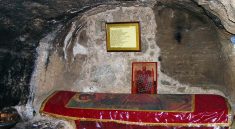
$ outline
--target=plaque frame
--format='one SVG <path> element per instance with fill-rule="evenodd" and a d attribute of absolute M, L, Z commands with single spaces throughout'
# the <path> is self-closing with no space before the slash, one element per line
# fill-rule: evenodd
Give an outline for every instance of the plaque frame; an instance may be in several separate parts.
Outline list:
<path fill-rule="evenodd" d="M 140 27 L 140 23 L 138 22 L 106 22 L 106 44 L 107 52 L 140 52 L 141 50 L 141 38 Z M 129 26 L 134 26 L 136 28 L 135 35 L 136 39 L 135 46 L 133 47 L 112 47 L 111 43 L 112 41 L 111 36 L 110 38 L 111 28 L 115 28 L 116 27 L 125 29 L 127 27 L 131 27 Z M 128 44 L 127 42 L 126 44 Z"/>

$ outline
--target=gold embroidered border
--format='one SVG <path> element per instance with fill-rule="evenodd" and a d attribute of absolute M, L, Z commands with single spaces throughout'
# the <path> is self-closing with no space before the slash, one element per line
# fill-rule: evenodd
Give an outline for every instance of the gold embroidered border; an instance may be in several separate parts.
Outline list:
<path fill-rule="evenodd" d="M 74 120 L 85 121 L 89 121 L 106 122 L 113 122 L 121 124 L 135 125 L 146 126 L 178 126 L 195 127 L 200 127 L 198 126 L 209 127 L 219 126 L 222 127 L 230 127 L 228 123 L 159 123 L 143 122 L 132 122 L 119 120 L 103 119 L 86 118 L 83 118 L 73 117 L 61 115 L 45 112 L 44 111 L 40 113 L 43 115 L 49 115 L 54 117 L 57 118 L 69 120 Z"/>
<path fill-rule="evenodd" d="M 232 114 L 232 109 L 228 101 L 226 101 L 227 106 L 228 110 L 228 121 L 229 127 L 232 126 L 233 118 L 234 116 Z"/>
<path fill-rule="evenodd" d="M 40 113 L 45 111 L 43 111 L 45 107 L 45 106 L 49 99 L 50 99 L 58 92 L 60 91 L 56 91 L 54 92 L 45 99 L 42 103 L 42 105 L 39 110 Z"/>
<path fill-rule="evenodd" d="M 103 119 L 85 118 L 74 117 L 62 115 L 51 113 L 44 111 L 45 106 L 49 99 L 55 95 L 58 91 L 53 92 L 48 98 L 44 100 L 41 107 L 39 112 L 40 112 L 41 115 L 48 115 L 52 116 L 56 118 L 68 120 L 73 120 L 86 121 L 90 121 L 107 122 L 113 122 L 123 124 L 135 125 L 150 126 L 178 126 L 195 127 L 201 126 L 208 127 L 218 126 L 223 127 L 230 127 L 231 125 L 232 119 L 228 120 L 228 123 L 160 123 L 142 122 L 132 122 L 119 120 Z M 227 102 L 228 110 L 228 116 L 231 112 L 231 108 Z M 195 95 L 193 95 L 194 97 L 195 100 Z M 194 108 L 195 110 L 195 107 Z"/>

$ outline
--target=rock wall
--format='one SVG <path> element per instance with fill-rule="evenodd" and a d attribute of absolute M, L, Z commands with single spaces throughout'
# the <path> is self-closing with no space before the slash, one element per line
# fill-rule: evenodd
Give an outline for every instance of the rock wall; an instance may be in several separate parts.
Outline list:
<path fill-rule="evenodd" d="M 183 75 L 186 70 L 182 67 L 182 72 L 178 76 L 174 76 L 165 71 L 171 70 L 170 66 L 173 68 L 177 69 L 178 67 L 168 62 L 165 63 L 166 59 L 164 54 L 167 52 L 173 54 L 169 56 L 169 61 L 177 63 L 179 61 L 175 58 L 170 45 L 164 47 L 164 44 L 169 44 L 173 42 L 161 40 L 162 36 L 168 37 L 169 34 L 162 33 L 162 27 L 165 26 L 155 21 L 161 20 L 164 23 L 165 18 L 159 16 L 159 9 L 154 9 L 154 7 L 136 4 L 130 6 L 124 5 L 118 7 L 110 5 L 102 5 L 87 12 L 80 16 L 73 19 L 64 27 L 60 29 L 57 33 L 54 41 L 50 43 L 47 37 L 40 42 L 39 51 L 40 55 L 37 63 L 38 65 L 33 79 L 35 86 L 35 105 L 38 106 L 43 99 L 50 93 L 56 90 L 68 90 L 84 92 L 101 92 L 124 93 L 130 93 L 131 85 L 131 63 L 134 61 L 152 61 L 159 62 L 158 75 L 158 93 L 165 94 L 199 93 L 205 94 L 219 94 L 224 96 L 224 93 L 213 86 L 211 87 L 192 86 L 197 78 L 208 79 L 206 76 L 200 74 L 186 81 L 186 77 L 179 79 L 180 75 Z M 107 52 L 106 47 L 105 22 L 127 22 L 129 21 L 140 21 L 141 29 L 141 34 L 142 52 Z M 209 54 L 208 58 L 212 57 L 218 50 L 217 45 L 210 42 L 214 41 L 213 35 L 207 44 L 207 40 L 201 43 L 209 48 L 204 51 Z M 202 63 L 198 63 L 198 68 L 202 67 L 202 70 L 207 69 L 206 62 Z M 200 46 L 194 51 L 200 53 Z M 206 29 L 206 24 L 201 27 L 201 29 Z M 197 22 L 191 22 L 194 24 L 197 28 Z M 186 61 L 181 63 L 184 65 L 188 62 Z M 190 54 L 186 52 L 183 54 L 187 55 Z M 190 59 L 193 61 L 197 62 L 197 60 Z M 174 28 L 173 26 L 169 26 L 169 28 Z M 196 69 L 191 72 L 197 72 Z M 196 45 L 196 41 L 192 41 Z M 183 59 L 188 60 L 187 58 Z"/>
<path fill-rule="evenodd" d="M 235 1 L 233 0 L 196 0 L 198 3 L 200 5 L 218 17 L 221 21 L 223 25 L 226 29 L 226 30 L 234 34 L 235 32 Z"/>
<path fill-rule="evenodd" d="M 216 27 L 213 23 L 207 16 L 200 13 L 193 12 L 183 8 L 175 8 L 168 6 L 156 6 L 154 10 L 159 10 L 155 17 L 158 25 L 157 34 L 158 39 L 157 43 L 161 50 L 161 68 L 162 72 L 184 84 L 188 84 L 192 87 L 200 87 L 204 89 L 217 89 L 224 92 L 226 94 L 228 94 L 227 87 L 224 82 L 224 76 L 220 73 L 223 73 L 223 66 L 224 64 L 222 60 L 223 56 L 220 45 L 219 38 L 216 31 Z"/>
<path fill-rule="evenodd" d="M 234 87 L 235 81 L 235 49 L 233 45 L 234 44 L 231 44 L 230 40 L 228 40 L 232 35 L 224 30 L 217 30 L 219 39 L 221 45 L 222 57 L 220 61 L 223 62 L 223 75 L 220 75 L 224 77 L 225 86 L 227 86 L 227 88 L 226 88 L 229 94 L 229 97 L 232 103 L 232 107 L 235 108 L 235 95 L 234 90 L 235 92 L 235 85 Z"/>
<path fill-rule="evenodd" d="M 89 28 L 88 24 L 89 18 L 98 14 L 104 13 L 117 7 L 148 7 L 152 9 L 155 4 L 171 4 L 171 7 L 183 8 L 194 11 L 199 9 L 199 13 L 203 15 L 206 11 L 207 14 L 219 27 L 227 29 L 227 31 L 234 34 L 234 0 L 195 0 L 200 6 L 198 6 L 190 0 L 132 0 L 128 1 L 118 0 L 53 0 L 49 1 L 45 0 L 31 1 L 17 0 L 19 1 L 0 1 L 0 39 L 1 43 L 0 54 L 0 59 L 1 63 L 0 68 L 0 108 L 17 105 L 24 105 L 30 101 L 41 99 L 54 89 L 73 89 L 66 85 L 75 86 L 72 88 L 87 91 L 93 90 L 99 92 L 107 88 L 95 89 L 80 89 L 74 84 L 85 84 L 86 81 L 80 82 L 75 80 L 86 77 L 90 74 L 98 74 L 101 70 L 94 69 L 105 69 L 101 67 L 90 67 L 93 71 L 85 75 L 75 74 L 84 66 L 74 65 L 80 61 L 92 57 L 84 55 L 93 55 L 88 53 L 89 46 L 84 46 L 88 43 L 94 42 L 100 49 L 104 41 L 95 35 L 96 40 L 91 40 L 91 30 L 84 30 L 84 27 Z M 234 72 L 233 49 L 229 42 L 230 34 L 223 31 L 220 35 L 221 50 L 222 54 L 219 54 L 222 63 L 223 83 L 213 83 L 212 88 L 202 87 L 193 87 L 189 86 L 190 81 L 184 81 L 183 77 L 173 76 L 169 73 L 161 74 L 161 70 L 159 70 L 159 79 L 170 80 L 159 84 L 159 93 L 214 93 L 223 94 L 217 90 L 213 90 L 213 88 L 225 91 L 218 88 L 227 89 L 230 99 L 234 100 L 234 84 Z M 151 46 L 147 46 L 147 52 L 150 56 L 154 56 L 154 60 L 160 61 L 162 46 L 158 41 L 159 37 L 154 36 L 155 39 L 143 39 L 146 43 L 154 42 L 151 40 L 156 40 L 156 47 Z M 74 40 L 71 44 L 64 47 L 64 42 L 65 38 L 69 39 L 72 32 L 72 39 L 77 41 L 76 36 L 79 40 L 78 43 L 84 43 L 86 44 L 76 45 Z M 121 15 L 114 18 L 113 14 L 105 20 L 126 20 L 118 18 L 124 16 L 128 19 L 140 18 L 134 15 L 134 16 Z M 103 83 L 106 76 L 101 77 L 93 76 L 90 80 L 94 81 L 94 85 Z M 122 84 L 127 84 L 126 93 L 130 90 L 128 79 L 124 80 Z M 103 21 L 90 24 L 99 28 L 99 24 L 103 25 Z M 214 53 L 209 63 L 217 61 L 217 58 Z M 94 33 L 104 37 L 102 27 L 100 31 Z M 111 65 L 105 74 L 109 74 L 113 68 Z M 71 30 L 72 21 L 74 22 L 75 31 Z M 95 8 L 100 5 L 107 5 L 99 8 Z M 209 76 L 201 77 L 201 81 Z M 211 44 L 212 47 L 211 54 L 215 46 Z M 68 83 L 61 83 L 66 79 Z M 203 6 L 205 12 L 201 12 Z M 161 28 L 157 24 L 156 29 Z M 212 77 L 212 70 L 209 75 Z M 219 68 L 219 63 L 215 68 Z M 39 80 L 38 76 L 43 76 Z M 56 31 L 46 35 L 54 30 Z M 115 76 L 116 80 L 120 78 Z M 128 64 L 129 60 L 124 63 Z M 58 30 L 54 29 L 58 26 Z M 80 34 L 82 38 L 78 38 Z M 190 62 L 186 65 L 190 66 Z M 31 103 L 26 104 L 31 106 Z M 165 69 L 167 67 L 161 66 Z M 216 82 L 214 80 L 209 82 Z M 115 11 L 120 13 L 121 11 Z M 197 69 L 199 66 L 195 66 Z M 175 81 L 179 79 L 179 82 Z M 41 90 L 37 91 L 41 87 Z"/>
<path fill-rule="evenodd" d="M 108 10 L 109 6 L 101 6 L 91 10 L 81 17 L 74 18 L 68 26 L 69 29 L 62 32 L 64 36 L 58 38 L 58 42 L 53 42 L 57 50 L 52 51 L 47 68 L 42 69 L 37 75 L 37 81 L 36 98 L 44 95 L 48 95 L 48 91 L 52 92 L 53 90 L 63 89 L 84 92 L 109 92 L 130 93 L 131 83 L 131 66 L 133 61 L 158 61 L 159 51 L 160 51 L 156 43 L 155 37 L 156 31 L 156 24 L 154 14 L 152 8 L 139 6 L 133 7 L 117 7 L 113 6 Z M 106 47 L 106 41 L 105 22 L 128 22 L 130 21 L 140 21 L 141 31 L 141 36 L 142 52 L 107 52 Z"/>

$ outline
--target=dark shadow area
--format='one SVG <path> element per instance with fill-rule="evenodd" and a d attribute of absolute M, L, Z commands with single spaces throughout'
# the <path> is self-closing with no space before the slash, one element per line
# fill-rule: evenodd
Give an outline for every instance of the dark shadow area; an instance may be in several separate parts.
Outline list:
<path fill-rule="evenodd" d="M 179 81 L 184 84 L 188 84 L 191 86 L 201 87 L 204 89 L 218 89 L 226 93 L 226 88 L 224 83 L 223 70 L 223 64 L 224 64 L 221 60 L 221 49 L 218 36 L 217 38 L 216 26 L 212 21 L 204 12 L 199 6 L 193 3 L 189 7 L 188 5 L 163 3 L 159 3 L 155 8 L 156 21 L 158 26 L 157 31 L 157 36 L 158 37 L 157 43 L 161 50 L 161 71 L 171 77 Z"/>

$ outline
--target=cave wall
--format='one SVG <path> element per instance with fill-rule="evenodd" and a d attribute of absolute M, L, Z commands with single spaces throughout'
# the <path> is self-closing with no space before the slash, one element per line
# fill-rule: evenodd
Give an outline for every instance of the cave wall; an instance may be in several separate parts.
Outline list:
<path fill-rule="evenodd" d="M 234 34 L 235 32 L 235 1 L 233 0 L 195 0 L 197 3 L 214 15 L 218 17 L 223 25 L 227 31 Z M 213 15 L 212 17 L 214 17 Z"/>
<path fill-rule="evenodd" d="M 232 35 L 224 30 L 220 30 L 220 28 L 217 32 L 219 38 L 221 49 L 222 55 L 221 55 L 222 57 L 220 61 L 223 62 L 223 73 L 221 73 L 224 78 L 224 82 L 227 87 L 226 89 L 228 93 L 228 95 L 232 103 L 231 103 L 233 108 L 235 108 L 235 95 L 234 90 L 235 92 L 235 85 L 234 87 L 235 81 L 235 48 L 234 46 L 229 39 L 230 39 Z"/>
<path fill-rule="evenodd" d="M 45 79 L 49 86 L 42 88 L 39 95 L 36 91 L 39 87 L 39 83 L 36 79 L 38 75 L 52 78 L 58 75 L 64 75 L 63 67 L 72 66 L 71 63 L 83 57 L 77 56 L 75 60 L 64 60 L 63 41 L 59 41 L 57 34 L 66 36 L 71 27 L 71 23 L 75 17 L 79 20 L 82 15 L 87 15 L 87 11 L 93 8 L 96 11 L 100 13 L 106 11 L 101 9 L 96 10 L 96 6 L 109 4 L 113 6 L 106 6 L 108 10 L 115 8 L 120 5 L 126 7 L 129 5 L 141 6 L 153 8 L 154 4 L 159 2 L 166 3 L 172 3 L 178 6 L 176 3 L 182 3 L 192 9 L 201 8 L 191 3 L 191 0 L 177 0 L 173 1 L 169 0 L 152 0 L 146 1 L 142 0 L 130 1 L 114 0 L 110 1 L 106 0 L 82 0 L 78 1 L 72 0 L 57 0 L 47 1 L 43 0 L 35 1 L 26 1 L 20 0 L 16 1 L 0 1 L 0 42 L 0 62 L 1 60 L 0 68 L 1 72 L 0 77 L 0 108 L 22 104 L 22 105 L 26 104 L 29 100 L 33 100 L 35 96 L 38 97 L 45 96 L 53 89 L 60 89 L 60 85 L 59 87 L 53 85 L 57 81 L 53 80 Z M 234 71 L 233 46 L 229 43 L 229 38 L 234 31 L 234 0 L 216 0 L 212 1 L 206 0 L 195 0 L 195 2 L 203 7 L 206 15 L 210 17 L 216 25 L 222 28 L 225 27 L 226 31 L 219 34 L 222 54 L 211 51 L 212 57 L 210 64 L 217 61 L 218 59 L 215 55 L 219 54 L 222 58 L 218 60 L 225 63 L 217 63 L 215 68 L 219 68 L 222 64 L 223 78 L 214 79 L 218 72 L 211 74 L 216 71 L 211 71 L 200 79 L 193 79 L 193 81 L 184 81 L 183 77 L 176 76 L 170 77 L 166 75 L 172 75 L 168 72 L 164 72 L 165 66 L 163 65 L 163 74 L 161 74 L 161 70 L 159 70 L 159 79 L 164 78 L 169 81 L 163 81 L 159 85 L 159 93 L 208 93 L 225 94 L 219 91 L 222 91 L 228 93 L 231 100 L 235 100 L 234 93 Z M 202 87 L 191 87 L 184 83 L 198 82 L 208 77 L 213 78 L 204 83 L 213 82 L 212 88 L 204 86 Z M 73 82 L 78 76 L 71 78 L 72 74 L 69 76 L 61 77 Z M 51 67 L 53 61 L 58 62 L 58 67 Z M 160 49 L 158 42 L 159 37 L 155 37 L 158 49 Z M 57 51 L 57 58 L 51 58 L 56 55 L 54 51 Z M 62 48 L 55 48 L 53 44 L 58 44 L 55 46 L 59 46 Z M 157 61 L 161 60 L 159 52 L 157 60 Z M 220 89 L 224 83 L 226 88 Z M 66 86 L 61 88 L 62 89 L 70 89 Z M 212 48 L 216 49 L 215 45 L 211 44 Z M 53 41 L 57 36 L 58 42 Z M 74 50 L 68 50 L 70 54 Z M 153 52 L 149 54 L 152 55 L 157 53 Z M 153 11 L 156 19 L 156 12 Z M 83 41 L 85 42 L 87 38 L 85 37 Z M 71 72 L 73 67 L 69 68 Z M 61 72 L 52 72 L 57 70 Z M 202 73 L 206 73 L 204 69 Z M 156 28 L 160 27 L 158 24 Z M 167 61 L 163 59 L 162 62 Z M 206 65 L 202 63 L 199 65 Z M 218 90 L 213 90 L 214 88 Z"/>
<path fill-rule="evenodd" d="M 68 21 L 79 14 L 84 12 L 103 3 L 120 3 L 120 1 L 112 0 L 114 1 L 106 0 L 53 0 L 49 1 L 45 0 L 32 1 L 18 0 L 5 0 L 0 2 L 0 110 L 3 108 L 12 106 L 21 105 L 23 106 L 27 103 L 33 100 L 32 86 L 31 82 L 32 74 L 35 68 L 35 62 L 37 58 L 37 53 L 36 49 L 39 44 L 39 40 L 55 29 L 60 24 L 64 25 Z"/>
<path fill-rule="evenodd" d="M 37 62 L 37 68 L 33 79 L 35 87 L 35 103 L 36 107 L 40 104 L 42 100 L 55 90 L 68 90 L 84 92 L 102 92 L 125 93 L 130 93 L 131 83 L 131 63 L 134 61 L 155 61 L 159 62 L 158 75 L 158 93 L 163 94 L 181 94 L 183 93 L 190 94 L 194 93 L 227 95 L 226 88 L 224 84 L 224 80 L 219 76 L 222 65 L 220 60 L 221 54 L 220 45 L 216 33 L 215 25 L 205 16 L 201 16 L 192 12 L 175 8 L 168 8 L 162 4 L 154 7 L 138 4 L 132 5 L 120 5 L 119 7 L 111 5 L 102 5 L 92 9 L 80 16 L 76 17 L 70 21 L 65 26 L 60 28 L 55 32 L 42 39 L 38 48 L 39 56 Z M 106 47 L 105 22 L 126 22 L 128 21 L 140 21 L 141 29 L 141 34 L 142 52 L 107 52 Z M 181 41 L 175 37 L 177 32 L 181 33 Z M 215 66 L 212 69 L 211 65 Z"/>
<path fill-rule="evenodd" d="M 36 90 L 36 98 L 44 97 L 50 93 L 58 89 L 69 90 L 84 92 L 102 92 L 125 93 L 130 93 L 131 83 L 131 66 L 133 61 L 158 61 L 159 51 L 155 38 L 156 30 L 156 24 L 154 14 L 151 8 L 142 6 L 130 7 L 121 6 L 117 7 L 115 6 L 103 5 L 86 12 L 86 14 L 73 19 L 66 28 L 62 28 L 61 32 L 52 45 L 55 49 L 51 51 L 49 57 L 49 62 L 46 69 L 44 63 L 40 58 L 39 63 L 43 65 L 37 67 L 39 68 L 43 67 L 43 69 L 37 73 L 34 73 L 38 76 L 34 79 L 37 83 Z M 105 22 L 128 22 L 130 21 L 140 21 L 141 31 L 141 36 L 142 52 L 107 52 L 106 47 L 106 41 Z M 45 61 L 47 61 L 46 57 L 42 55 Z"/>
<path fill-rule="evenodd" d="M 161 50 L 161 68 L 162 72 L 184 84 L 188 84 L 193 87 L 201 87 L 205 89 L 217 89 L 222 91 L 228 95 L 227 88 L 224 82 L 224 77 L 222 73 L 224 72 L 224 64 L 222 60 L 223 56 L 219 40 L 217 33 L 216 27 L 213 23 L 207 16 L 197 12 L 191 11 L 186 8 L 178 8 L 168 5 L 164 6 L 158 6 L 154 7 L 159 11 L 155 15 L 158 27 L 157 35 L 158 39 L 157 43 Z"/>

